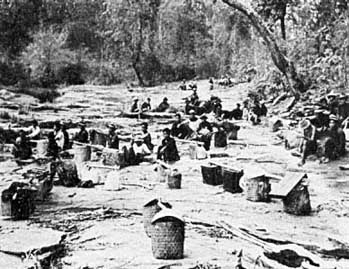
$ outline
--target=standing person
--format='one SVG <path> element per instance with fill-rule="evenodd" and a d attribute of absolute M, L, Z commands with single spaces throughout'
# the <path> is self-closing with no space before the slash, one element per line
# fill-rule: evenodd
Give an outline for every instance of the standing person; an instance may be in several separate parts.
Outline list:
<path fill-rule="evenodd" d="M 62 131 L 61 124 L 59 121 L 56 121 L 54 125 L 54 129 L 53 131 L 55 138 L 55 140 L 58 146 L 60 151 L 63 149 L 64 143 L 64 135 Z"/>
<path fill-rule="evenodd" d="M 151 111 L 151 98 L 148 97 L 146 101 L 142 104 L 141 109 L 142 112 Z"/>
<path fill-rule="evenodd" d="M 30 143 L 26 135 L 24 130 L 20 130 L 19 135 L 16 139 L 16 140 L 13 146 L 12 153 L 16 159 L 17 158 L 23 160 L 28 159 L 31 157 L 32 153 L 32 151 Z"/>
<path fill-rule="evenodd" d="M 74 140 L 81 143 L 85 143 L 85 144 L 89 142 L 89 137 L 88 132 L 87 132 L 85 123 L 81 122 L 79 124 L 80 130 L 76 135 L 74 138 Z"/>
<path fill-rule="evenodd" d="M 163 131 L 163 137 L 164 137 L 158 149 L 157 159 L 163 160 L 165 162 L 174 162 L 179 160 L 180 159 L 177 148 L 174 138 L 170 137 L 170 129 L 166 127 Z"/>
<path fill-rule="evenodd" d="M 300 147 L 300 151 L 302 154 L 302 158 L 300 164 L 299 162 L 299 166 L 301 166 L 305 164 L 306 160 L 307 157 L 312 154 L 315 154 L 317 150 L 316 131 L 316 127 L 312 125 L 310 121 L 307 118 L 300 123 L 300 127 L 302 131 L 302 141 Z"/>
<path fill-rule="evenodd" d="M 37 120 L 33 120 L 32 124 L 33 125 L 29 127 L 26 131 L 30 133 L 27 136 L 28 139 L 37 140 L 39 140 L 41 137 L 41 131 Z"/>
<path fill-rule="evenodd" d="M 134 98 L 133 99 L 133 103 L 132 103 L 130 112 L 132 113 L 135 112 L 139 112 L 140 110 L 139 111 L 139 106 L 138 101 L 140 100 L 136 97 Z"/>
<path fill-rule="evenodd" d="M 149 150 L 150 151 L 152 151 L 154 147 L 154 144 L 153 146 L 151 136 L 148 130 L 148 123 L 144 122 L 142 124 L 142 134 L 141 138 L 143 142 L 143 144 L 145 144 Z"/>
<path fill-rule="evenodd" d="M 232 118 L 236 120 L 241 120 L 243 116 L 243 112 L 240 107 L 242 106 L 238 103 L 237 103 L 236 107 L 233 111 L 232 109 L 231 115 L 231 119 Z"/>
<path fill-rule="evenodd" d="M 119 138 L 116 132 L 116 126 L 114 124 L 110 124 L 109 127 L 109 131 L 107 139 L 108 144 L 108 148 L 117 149 L 119 149 Z"/>
<path fill-rule="evenodd" d="M 62 127 L 62 132 L 64 137 L 64 141 L 63 150 L 67 150 L 71 148 L 70 142 L 69 135 L 67 131 L 67 127 L 66 124 L 63 124 Z"/>

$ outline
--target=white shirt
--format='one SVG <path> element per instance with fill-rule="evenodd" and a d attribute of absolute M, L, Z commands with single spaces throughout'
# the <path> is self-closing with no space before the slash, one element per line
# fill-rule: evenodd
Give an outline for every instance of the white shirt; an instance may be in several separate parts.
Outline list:
<path fill-rule="evenodd" d="M 139 146 L 135 143 L 133 146 L 133 151 L 134 149 L 135 154 L 147 155 L 151 154 L 151 153 L 147 146 L 143 143 Z"/>

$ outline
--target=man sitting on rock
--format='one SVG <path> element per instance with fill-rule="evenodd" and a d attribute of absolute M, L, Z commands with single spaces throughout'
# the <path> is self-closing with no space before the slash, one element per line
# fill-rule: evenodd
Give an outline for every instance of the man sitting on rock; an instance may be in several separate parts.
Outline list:
<path fill-rule="evenodd" d="M 302 141 L 300 145 L 300 151 L 302 155 L 302 157 L 301 161 L 298 166 L 300 166 L 304 165 L 308 156 L 317 152 L 316 130 L 316 127 L 313 125 L 311 123 L 307 118 L 300 123 L 300 127 L 302 131 Z"/>
<path fill-rule="evenodd" d="M 109 131 L 107 139 L 107 142 L 108 148 L 115 149 L 119 149 L 119 138 L 116 132 L 116 126 L 113 124 L 109 124 Z"/>
<path fill-rule="evenodd" d="M 151 111 L 151 98 L 148 97 L 146 101 L 142 104 L 141 109 L 142 112 Z"/>
<path fill-rule="evenodd" d="M 163 131 L 163 137 L 164 137 L 158 149 L 157 159 L 163 160 L 165 162 L 174 162 L 179 160 L 180 159 L 177 148 L 174 138 L 170 137 L 170 129 L 166 127 Z"/>
<path fill-rule="evenodd" d="M 211 141 L 212 133 L 213 130 L 211 124 L 207 121 L 207 117 L 208 116 L 204 115 L 200 117 L 201 121 L 199 124 L 197 131 L 198 136 L 198 140 L 204 143 L 204 146 L 205 150 L 209 150 Z"/>
<path fill-rule="evenodd" d="M 134 98 L 133 99 L 133 103 L 132 103 L 130 111 L 132 113 L 141 111 L 139 110 L 139 106 L 138 101 L 140 100 L 136 97 Z"/>
<path fill-rule="evenodd" d="M 144 143 L 147 147 L 149 151 L 152 151 L 154 147 L 154 144 L 153 146 L 152 141 L 150 133 L 148 131 L 148 124 L 147 122 L 143 122 L 142 125 L 142 133 L 141 137 L 143 141 L 143 145 Z"/>
<path fill-rule="evenodd" d="M 131 146 L 133 150 L 135 158 L 131 164 L 135 164 L 136 165 L 142 162 L 143 162 L 145 156 L 147 156 L 151 154 L 151 152 L 147 146 L 142 138 L 142 137 L 137 136 L 135 139 L 131 141 Z"/>
<path fill-rule="evenodd" d="M 184 121 L 182 121 L 182 118 L 180 113 L 177 113 L 176 116 L 176 121 L 172 124 L 171 131 L 171 135 L 180 139 L 184 139 L 188 136 L 189 130 L 188 132 L 188 127 L 186 126 Z"/>
<path fill-rule="evenodd" d="M 230 116 L 229 119 L 241 120 L 243 115 L 243 112 L 240 107 L 242 106 L 238 103 L 237 102 L 236 108 L 233 110 L 232 111 Z"/>
<path fill-rule="evenodd" d="M 155 112 L 165 112 L 170 106 L 168 102 L 168 98 L 166 96 L 163 100 L 155 110 Z"/>
<path fill-rule="evenodd" d="M 33 120 L 32 125 L 31 127 L 30 127 L 26 130 L 29 134 L 27 136 L 28 139 L 36 140 L 40 139 L 41 135 L 41 131 L 37 120 Z"/>
<path fill-rule="evenodd" d="M 73 140 L 81 143 L 88 143 L 89 137 L 88 132 L 87 132 L 85 124 L 82 122 L 79 123 L 80 130 L 76 135 Z"/>
<path fill-rule="evenodd" d="M 23 160 L 28 159 L 31 157 L 32 153 L 32 151 L 30 143 L 24 131 L 22 129 L 19 133 L 19 137 L 16 140 L 13 146 L 12 153 L 13 154 L 15 158 Z"/>

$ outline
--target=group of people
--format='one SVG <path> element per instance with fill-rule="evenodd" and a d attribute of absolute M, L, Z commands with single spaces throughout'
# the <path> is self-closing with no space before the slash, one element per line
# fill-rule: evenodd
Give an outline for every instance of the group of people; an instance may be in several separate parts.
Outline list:
<path fill-rule="evenodd" d="M 168 98 L 166 97 L 164 97 L 162 101 L 156 108 L 152 110 L 151 102 L 151 98 L 148 97 L 144 102 L 140 105 L 138 96 L 132 99 L 134 100 L 133 101 L 130 110 L 131 113 L 137 113 L 153 111 L 154 112 L 164 112 L 170 108 L 170 106 L 168 102 Z"/>
<path fill-rule="evenodd" d="M 307 156 L 315 154 L 320 158 L 320 161 L 325 163 L 331 160 L 334 160 L 346 154 L 346 136 L 341 126 L 348 119 L 349 113 L 349 109 L 348 96 L 343 94 L 339 95 L 331 91 L 326 97 L 322 97 L 317 103 L 317 108 L 314 116 L 304 119 L 300 124 L 302 141 L 299 149 L 302 155 L 300 165 L 302 165 L 306 162 Z"/>

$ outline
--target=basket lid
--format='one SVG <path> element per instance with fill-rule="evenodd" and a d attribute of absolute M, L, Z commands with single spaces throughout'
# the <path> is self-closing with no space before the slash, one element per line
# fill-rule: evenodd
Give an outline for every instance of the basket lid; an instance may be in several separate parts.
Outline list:
<path fill-rule="evenodd" d="M 168 209 L 164 209 L 155 215 L 151 221 L 152 224 L 156 223 L 156 222 L 161 220 L 162 219 L 169 218 L 173 218 L 178 220 L 183 223 L 185 223 L 185 221 L 182 216 L 175 212 L 175 211 Z"/>
<path fill-rule="evenodd" d="M 161 204 L 166 208 L 172 208 L 171 204 L 167 203 L 169 202 L 161 201 L 161 199 L 156 198 L 152 198 L 154 199 L 148 200 L 148 201 L 144 203 L 143 207 L 153 206 L 153 205 L 157 204 Z M 160 207 L 162 206 L 160 205 L 159 205 Z"/>

